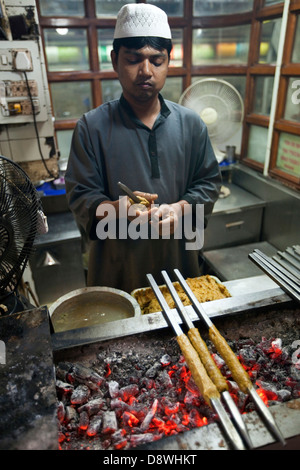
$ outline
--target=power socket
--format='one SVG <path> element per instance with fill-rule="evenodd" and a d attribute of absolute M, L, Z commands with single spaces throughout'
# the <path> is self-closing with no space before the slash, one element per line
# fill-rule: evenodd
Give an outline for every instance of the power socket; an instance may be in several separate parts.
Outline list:
<path fill-rule="evenodd" d="M 13 66 L 15 70 L 20 71 L 31 71 L 33 70 L 32 65 L 32 61 L 30 52 L 27 50 L 15 50 L 14 53 Z"/>

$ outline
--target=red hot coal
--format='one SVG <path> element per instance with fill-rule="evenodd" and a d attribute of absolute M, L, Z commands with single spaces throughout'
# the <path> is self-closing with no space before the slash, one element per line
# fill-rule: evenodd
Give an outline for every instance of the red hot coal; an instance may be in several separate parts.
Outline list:
<path fill-rule="evenodd" d="M 207 425 L 217 419 L 215 413 L 205 402 L 193 380 L 178 346 L 175 338 L 151 340 L 151 354 L 148 347 L 143 348 L 143 340 L 124 349 L 121 339 L 119 349 L 115 342 L 112 350 L 103 346 L 95 346 L 83 362 L 58 362 L 56 366 L 58 408 L 59 445 L 62 450 L 75 449 L 101 449 L 106 450 L 129 449 L 198 427 Z M 284 344 L 281 338 L 263 338 L 257 342 L 249 338 L 228 342 L 249 374 L 260 395 L 269 407 L 276 402 L 281 402 L 300 397 L 300 362 L 295 353 L 295 344 L 290 341 Z M 223 360 L 216 352 L 211 344 L 206 342 L 215 361 L 228 382 L 230 392 L 241 413 L 251 412 L 254 408 L 253 402 L 241 391 L 233 380 L 230 372 Z"/>

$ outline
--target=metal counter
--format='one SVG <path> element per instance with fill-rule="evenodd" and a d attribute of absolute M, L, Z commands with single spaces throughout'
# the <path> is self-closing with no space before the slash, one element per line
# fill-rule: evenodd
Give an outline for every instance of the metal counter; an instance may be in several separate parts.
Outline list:
<path fill-rule="evenodd" d="M 240 312 L 246 313 L 254 309 L 274 305 L 287 303 L 291 302 L 291 298 L 266 275 L 256 276 L 256 277 L 227 282 L 223 283 L 231 293 L 232 297 L 208 302 L 203 305 L 208 316 L 212 318 L 219 317 L 223 315 L 233 315 Z M 103 324 L 95 326 L 55 333 L 52 336 L 52 344 L 54 350 L 65 349 L 82 344 L 86 344 L 109 339 L 116 337 L 121 337 L 155 330 L 169 327 L 161 312 L 157 312 L 140 316 Z M 200 319 L 191 307 L 186 307 L 192 322 Z M 179 324 L 182 324 L 182 320 L 174 309 L 174 314 Z"/>
<path fill-rule="evenodd" d="M 34 245 L 34 252 L 30 259 L 30 265 L 35 286 L 36 291 L 41 305 L 48 304 L 48 305 L 69 292 L 86 286 L 85 275 L 82 258 L 82 246 L 81 235 L 71 212 L 65 212 L 63 213 L 52 214 L 47 217 L 49 230 L 47 234 L 37 236 Z"/>
<path fill-rule="evenodd" d="M 263 213 L 266 202 L 261 199 L 233 184 L 225 184 L 224 186 L 230 190 L 230 195 L 226 197 L 218 199 L 215 204 L 214 209 L 204 233 L 204 251 L 238 245 L 260 241 L 263 219 Z"/>

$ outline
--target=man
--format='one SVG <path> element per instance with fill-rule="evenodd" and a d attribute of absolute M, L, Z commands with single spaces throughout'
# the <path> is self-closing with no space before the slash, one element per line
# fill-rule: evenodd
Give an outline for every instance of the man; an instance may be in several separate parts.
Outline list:
<path fill-rule="evenodd" d="M 164 269 L 172 276 L 173 269 L 177 267 L 186 278 L 200 275 L 198 255 L 199 249 L 187 250 L 185 237 L 174 236 L 188 208 L 195 214 L 197 205 L 204 205 L 206 220 L 211 212 L 220 188 L 220 177 L 219 168 L 208 137 L 206 127 L 197 114 L 188 109 L 166 100 L 160 94 L 167 76 L 172 45 L 171 33 L 166 14 L 156 6 L 145 4 L 129 4 L 121 8 L 117 18 L 111 60 L 123 90 L 121 98 L 104 104 L 84 115 L 78 122 L 74 132 L 68 166 L 65 179 L 69 205 L 81 229 L 90 240 L 89 249 L 88 285 L 99 285 L 117 288 L 130 292 L 134 289 L 147 285 L 146 273 L 152 273 L 158 282 L 162 281 L 160 273 Z M 151 203 L 147 211 L 128 214 L 127 224 L 132 224 L 136 215 L 142 234 L 146 223 L 149 237 L 125 236 L 118 225 L 118 235 L 104 236 L 103 227 L 111 219 L 124 220 L 130 207 L 129 197 L 122 195 L 118 184 L 119 180 Z M 166 231 L 166 226 L 170 233 L 165 237 Z"/>

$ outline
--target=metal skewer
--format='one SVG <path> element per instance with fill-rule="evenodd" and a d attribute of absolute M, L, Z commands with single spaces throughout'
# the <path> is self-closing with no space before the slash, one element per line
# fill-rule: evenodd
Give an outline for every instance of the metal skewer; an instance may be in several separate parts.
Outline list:
<path fill-rule="evenodd" d="M 271 264 L 271 260 L 266 260 L 266 258 L 255 252 L 256 253 L 251 253 L 247 256 L 264 271 L 275 282 L 289 295 L 296 300 L 300 302 L 300 290 L 299 286 L 289 279 L 289 277 L 285 276 L 281 270 L 277 267 Z"/>
<path fill-rule="evenodd" d="M 282 252 L 278 251 L 277 253 L 284 259 L 288 261 L 291 264 L 297 269 L 299 270 L 300 268 L 300 263 L 295 257 L 288 253 L 288 251 L 284 252 Z"/>
<path fill-rule="evenodd" d="M 299 283 L 300 279 L 300 271 L 297 271 L 296 268 L 292 267 L 288 262 L 282 259 L 275 255 L 272 258 L 279 266 L 284 268 L 287 271 L 293 275 L 298 281 Z"/>
<path fill-rule="evenodd" d="M 139 204 L 140 203 L 140 199 L 133 193 L 133 191 L 124 184 L 120 182 L 118 182 L 118 185 L 127 196 L 131 198 L 134 202 L 135 203 Z"/>
<path fill-rule="evenodd" d="M 218 396 L 218 392 L 208 376 L 207 375 L 207 380 L 212 384 L 212 388 L 216 389 L 217 395 L 210 398 L 209 403 L 219 417 L 222 426 L 232 445 L 235 450 L 245 450 L 244 444 L 240 436 L 229 417 Z M 185 336 L 180 326 L 174 316 L 152 275 L 147 274 L 148 281 L 153 290 L 162 309 L 163 314 L 167 322 L 173 329 L 177 337 Z M 203 367 L 199 357 L 189 340 L 188 341 L 192 352 L 196 354 L 193 358 L 193 365 L 199 365 L 199 369 Z"/>
<path fill-rule="evenodd" d="M 228 386 L 226 381 L 223 377 L 212 358 L 210 362 L 210 367 L 214 367 L 221 376 L 223 380 L 219 381 L 219 375 L 214 375 L 210 376 L 209 370 L 207 370 L 208 374 L 216 386 L 228 408 L 237 427 L 241 435 L 244 439 L 247 445 L 251 449 L 253 449 L 253 445 L 250 438 L 244 422 L 241 415 L 228 390 Z M 177 311 L 180 315 L 183 321 L 187 326 L 191 332 L 195 328 L 193 323 L 190 318 L 179 296 L 166 271 L 162 271 L 162 275 L 177 307 Z M 201 354 L 196 347 L 196 349 L 205 368 L 206 366 L 205 359 Z M 201 340 L 200 332 L 196 331 L 199 333 L 199 339 Z M 218 378 L 215 380 L 213 379 Z"/>
<path fill-rule="evenodd" d="M 210 336 L 216 347 L 227 364 L 235 380 L 242 390 L 249 394 L 252 398 L 258 411 L 264 420 L 266 425 L 274 436 L 285 446 L 285 441 L 271 413 L 256 391 L 247 373 L 242 366 L 228 344 L 215 327 L 207 315 L 205 310 L 192 291 L 181 274 L 178 269 L 173 269 L 181 285 L 188 296 L 196 312 L 209 328 Z M 234 365 L 234 369 L 230 369 L 232 365 Z M 218 338 L 218 341 L 213 341 Z"/>
<path fill-rule="evenodd" d="M 259 257 L 265 261 L 266 265 L 270 265 L 274 272 L 281 276 L 282 278 L 287 280 L 287 283 L 290 283 L 291 287 L 292 287 L 297 291 L 300 293 L 300 283 L 299 281 L 300 277 L 295 275 L 291 272 L 287 270 L 283 267 L 278 265 L 275 261 L 270 258 L 258 249 L 254 249 L 254 253 L 258 255 Z"/>

